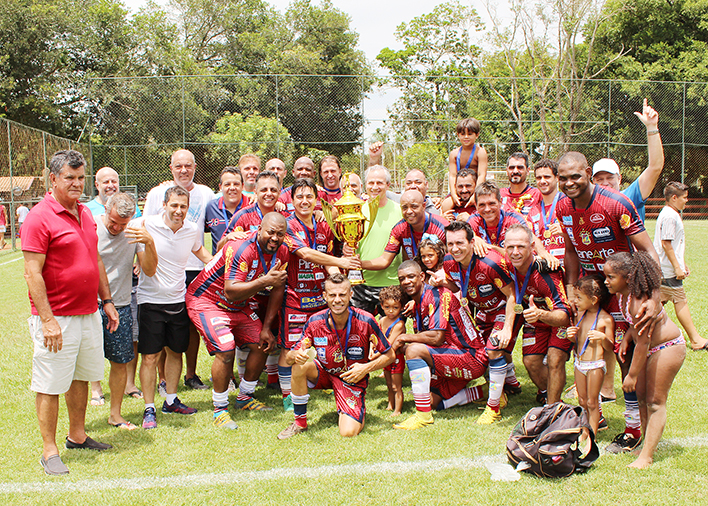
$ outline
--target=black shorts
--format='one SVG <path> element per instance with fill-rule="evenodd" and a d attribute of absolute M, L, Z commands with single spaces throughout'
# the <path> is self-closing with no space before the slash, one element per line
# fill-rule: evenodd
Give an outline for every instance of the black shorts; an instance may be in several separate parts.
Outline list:
<path fill-rule="evenodd" d="M 367 285 L 356 285 L 351 288 L 353 288 L 352 305 L 356 308 L 364 310 L 375 316 L 379 313 L 378 307 L 379 305 L 379 294 L 383 287 L 375 287 Z"/>
<path fill-rule="evenodd" d="M 199 275 L 201 271 L 199 270 L 189 270 L 185 271 L 185 287 L 188 288 L 192 281 Z"/>
<path fill-rule="evenodd" d="M 187 350 L 189 343 L 189 327 L 190 323 L 185 302 L 171 304 L 158 304 L 144 303 L 138 305 L 139 335 L 138 351 L 142 354 L 152 354 L 159 353 L 166 346 L 176 353 L 183 353 Z"/>

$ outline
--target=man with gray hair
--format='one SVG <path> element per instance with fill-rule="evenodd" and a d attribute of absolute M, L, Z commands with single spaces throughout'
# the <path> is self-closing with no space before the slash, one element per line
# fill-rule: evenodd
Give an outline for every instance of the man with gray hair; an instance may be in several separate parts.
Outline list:
<path fill-rule="evenodd" d="M 69 431 L 65 442 L 68 449 L 108 450 L 112 446 L 95 441 L 86 434 L 85 419 L 89 382 L 103 379 L 103 370 L 101 318 L 98 310 L 97 297 L 101 300 L 108 319 L 108 330 L 115 331 L 120 323 L 112 298 L 104 266 L 97 245 L 96 225 L 89 210 L 79 201 L 84 189 L 86 161 L 81 153 L 72 150 L 56 151 L 49 164 L 52 189 L 30 212 L 22 227 L 21 236 L 25 265 L 25 279 L 28 285 L 32 316 L 28 320 L 34 348 L 31 389 L 36 392 L 36 411 L 43 443 L 43 451 L 40 462 L 48 475 L 62 475 L 70 472 L 60 458 L 56 442 L 56 434 L 59 406 L 59 395 L 64 394 L 69 418 Z"/>
<path fill-rule="evenodd" d="M 131 283 L 134 259 L 137 253 L 137 243 L 144 244 L 145 251 L 142 261 L 142 272 L 147 276 L 154 276 L 157 264 L 157 254 L 152 237 L 143 224 L 138 228 L 125 229 L 135 213 L 136 204 L 132 196 L 118 191 L 106 200 L 105 213 L 97 219 L 98 248 L 104 262 L 114 304 L 120 319 L 118 327 L 115 331 L 103 329 L 104 357 L 110 361 L 109 386 L 111 391 L 109 425 L 123 429 L 133 430 L 138 427 L 121 416 L 122 397 L 126 387 L 128 370 L 128 364 L 134 360 L 136 353 L 133 341 L 133 318 L 131 310 Z M 99 307 L 103 321 L 108 322 L 102 302 Z"/>
<path fill-rule="evenodd" d="M 400 206 L 386 196 L 390 187 L 391 175 L 386 167 L 379 165 L 375 165 L 368 168 L 364 175 L 366 190 L 370 200 L 363 206 L 362 211 L 367 218 L 371 216 L 370 204 L 375 197 L 379 196 L 379 208 L 369 234 L 365 239 L 360 242 L 356 251 L 362 261 L 378 258 L 383 252 L 389 238 L 391 230 L 401 218 Z M 367 311 L 372 314 L 376 314 L 379 301 L 378 295 L 383 287 L 394 285 L 398 283 L 397 270 L 401 260 L 399 253 L 386 269 L 375 271 L 363 270 L 364 284 L 354 286 L 352 301 L 353 306 Z M 354 252 L 344 245 L 345 254 Z"/>

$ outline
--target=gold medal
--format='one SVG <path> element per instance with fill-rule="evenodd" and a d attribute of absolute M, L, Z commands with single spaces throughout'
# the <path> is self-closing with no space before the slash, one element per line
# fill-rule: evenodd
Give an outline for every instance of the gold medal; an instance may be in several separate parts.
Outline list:
<path fill-rule="evenodd" d="M 517 314 L 522 314 L 523 312 L 523 308 L 522 304 L 518 303 L 514 305 L 514 313 Z"/>
<path fill-rule="evenodd" d="M 467 297 L 461 297 L 460 302 L 461 306 L 463 307 L 467 307 L 468 305 L 468 301 Z"/>
<path fill-rule="evenodd" d="M 545 236 L 543 237 L 547 239 L 551 237 L 551 233 L 550 230 L 545 230 L 543 235 Z"/>

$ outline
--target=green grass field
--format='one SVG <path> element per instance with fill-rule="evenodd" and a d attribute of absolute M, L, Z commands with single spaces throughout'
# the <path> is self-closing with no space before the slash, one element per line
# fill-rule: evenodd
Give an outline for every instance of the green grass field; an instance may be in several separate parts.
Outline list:
<path fill-rule="evenodd" d="M 393 430 L 386 408 L 386 388 L 382 377 L 373 377 L 369 387 L 366 426 L 361 436 L 346 440 L 338 437 L 333 397 L 313 391 L 309 413 L 310 431 L 289 441 L 277 441 L 276 434 L 292 421 L 292 415 L 284 413 L 278 396 L 260 388 L 256 396 L 276 409 L 267 413 L 235 413 L 240 429 L 228 432 L 211 426 L 211 391 L 179 391 L 182 401 L 201 410 L 192 418 L 158 414 L 158 430 L 125 432 L 107 426 L 108 406 L 88 407 L 86 428 L 95 439 L 113 444 L 115 449 L 102 453 L 61 449 L 62 458 L 72 472 L 65 478 L 46 477 L 38 463 L 42 448 L 34 408 L 34 394 L 29 390 L 32 349 L 26 322 L 30 310 L 23 276 L 20 251 L 0 253 L 0 346 L 3 350 L 0 371 L 3 386 L 1 420 L 0 489 L 4 504 L 104 504 L 108 505 L 163 504 L 486 504 L 600 505 L 708 504 L 708 414 L 705 397 L 706 352 L 689 352 L 670 395 L 667 428 L 651 469 L 642 472 L 625 468 L 633 459 L 632 455 L 602 455 L 588 473 L 561 480 L 544 480 L 525 475 L 517 482 L 492 482 L 483 461 L 502 461 L 506 440 L 517 421 L 534 403 L 535 390 L 520 363 L 520 346 L 517 350 L 517 371 L 524 390 L 504 411 L 501 424 L 481 427 L 474 422 L 481 412 L 473 405 L 438 413 L 432 426 L 412 432 Z M 686 284 L 692 313 L 700 333 L 708 333 L 708 301 L 703 297 L 708 273 L 704 241 L 708 234 L 708 222 L 687 222 L 688 263 L 693 271 Z M 602 407 L 611 428 L 598 436 L 602 449 L 623 427 L 621 388 L 616 378 L 619 401 Z M 141 423 L 142 401 L 125 398 L 123 413 L 133 423 Z M 209 377 L 211 359 L 202 351 L 198 370 L 203 379 Z M 66 408 L 61 407 L 57 439 L 62 442 L 67 430 Z M 415 410 L 408 388 L 403 418 Z M 569 385 L 572 381 L 572 366 L 568 363 Z M 107 376 L 103 386 L 108 400 Z M 653 236 L 654 222 L 647 224 Z"/>

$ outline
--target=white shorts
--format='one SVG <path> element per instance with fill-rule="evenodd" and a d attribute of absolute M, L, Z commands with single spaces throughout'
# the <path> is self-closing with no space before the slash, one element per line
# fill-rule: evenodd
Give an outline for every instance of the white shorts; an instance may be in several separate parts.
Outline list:
<path fill-rule="evenodd" d="M 89 315 L 71 316 L 55 316 L 62 332 L 63 347 L 58 353 L 51 352 L 45 347 L 40 316 L 32 315 L 28 320 L 30 332 L 34 345 L 31 390 L 40 393 L 51 395 L 62 394 L 69 390 L 72 381 L 98 381 L 104 379 L 104 359 L 102 321 L 99 311 Z"/>

